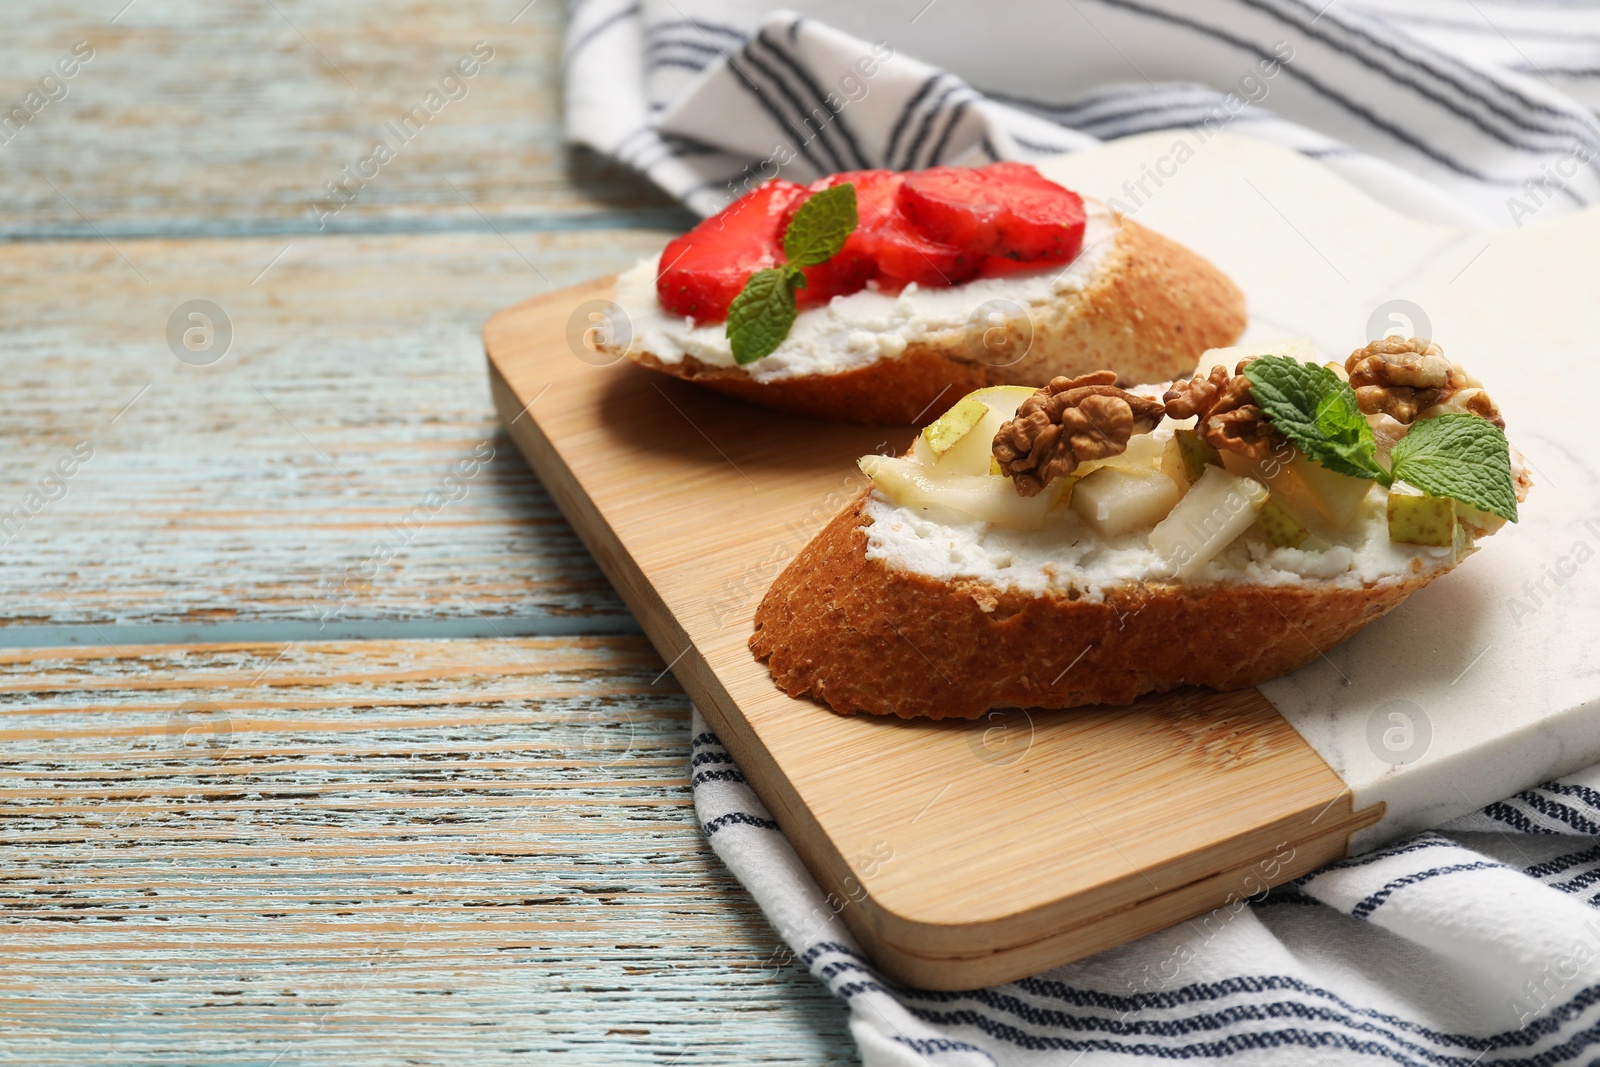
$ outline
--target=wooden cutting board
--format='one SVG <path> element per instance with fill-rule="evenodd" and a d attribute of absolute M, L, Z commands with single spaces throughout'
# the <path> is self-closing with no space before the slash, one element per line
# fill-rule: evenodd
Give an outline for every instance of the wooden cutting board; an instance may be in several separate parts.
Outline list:
<path fill-rule="evenodd" d="M 853 461 L 868 451 L 905 448 L 912 430 L 831 425 L 770 413 L 595 354 L 583 338 L 611 287 L 605 279 L 521 303 L 494 316 L 484 331 L 494 400 L 512 436 L 824 888 L 846 902 L 840 914 L 880 967 L 894 978 L 928 988 L 962 989 L 1014 979 L 1102 950 L 1290 879 L 1346 854 L 1352 838 L 1399 832 L 1409 819 L 1454 814 L 1600 756 L 1591 695 L 1549 691 L 1539 730 L 1506 713 L 1498 726 L 1434 724 L 1432 751 L 1400 761 L 1375 746 L 1366 702 L 1339 718 L 1343 692 L 1391 692 L 1403 677 L 1410 708 L 1469 708 L 1466 689 L 1446 686 L 1482 636 L 1435 638 L 1431 663 L 1388 664 L 1380 625 L 1283 683 L 1276 707 L 1258 692 L 1162 694 L 1127 708 L 998 712 L 973 723 L 906 722 L 840 715 L 779 692 L 746 648 L 756 603 L 785 564 L 864 484 Z M 1331 354 L 1362 344 L 1369 310 L 1439 264 L 1468 235 L 1398 219 L 1311 163 L 1282 151 L 1218 136 L 1135 212 L 1144 220 L 1218 260 L 1246 289 L 1255 337 L 1310 334 Z M 1048 168 L 1075 187 L 1108 198 L 1170 145 L 1163 134 L 1064 159 Z M 1549 723 L 1583 724 L 1557 758 L 1523 758 Z M 1432 304 L 1439 319 L 1484 301 L 1468 284 Z M 1541 625 L 1573 625 L 1573 618 L 1548 610 Z M 1522 393 L 1502 396 L 1513 423 Z M 1561 544 L 1559 520 L 1543 543 Z M 1519 559 L 1545 551 L 1526 542 Z"/>

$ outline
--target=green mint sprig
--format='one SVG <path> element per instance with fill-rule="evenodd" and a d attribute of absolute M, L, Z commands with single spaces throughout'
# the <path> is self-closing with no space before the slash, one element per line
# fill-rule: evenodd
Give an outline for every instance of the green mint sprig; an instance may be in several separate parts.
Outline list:
<path fill-rule="evenodd" d="M 1350 386 L 1328 367 L 1302 363 L 1287 356 L 1265 356 L 1247 363 L 1244 370 L 1255 401 L 1273 425 L 1312 460 L 1339 473 L 1388 483 L 1388 473 L 1377 463 L 1375 436 Z"/>
<path fill-rule="evenodd" d="M 802 268 L 821 264 L 839 252 L 859 223 L 854 184 L 846 182 L 817 192 L 800 205 L 785 231 L 783 242 L 786 265 L 753 272 L 730 306 L 725 330 L 736 364 L 745 365 L 771 354 L 787 336 L 797 315 L 795 292 L 806 284 Z"/>
<path fill-rule="evenodd" d="M 1513 522 L 1517 520 L 1517 505 L 1509 459 L 1509 445 L 1503 432 L 1491 422 L 1468 413 L 1449 413 L 1417 422 L 1394 446 L 1391 456 L 1393 476 L 1434 496 L 1446 496 Z"/>
<path fill-rule="evenodd" d="M 1509 445 L 1502 430 L 1486 420 L 1467 413 L 1449 413 L 1417 422 L 1391 451 L 1389 470 L 1377 458 L 1375 437 L 1350 385 L 1329 368 L 1271 354 L 1248 362 L 1244 369 L 1254 399 L 1273 426 L 1313 461 L 1341 474 L 1374 480 L 1387 487 L 1399 479 L 1431 495 L 1448 497 L 1515 522 L 1518 514 L 1509 458 Z"/>

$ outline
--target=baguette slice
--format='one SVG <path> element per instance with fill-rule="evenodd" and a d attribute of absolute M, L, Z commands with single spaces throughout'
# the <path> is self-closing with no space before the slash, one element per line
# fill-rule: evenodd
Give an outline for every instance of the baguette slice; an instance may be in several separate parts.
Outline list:
<path fill-rule="evenodd" d="M 1296 669 L 1339 643 L 1451 568 L 1444 564 L 1356 587 L 1327 584 L 1261 585 L 1242 580 L 1197 584 L 1158 581 L 1126 582 L 1106 588 L 1101 602 L 1074 595 L 1035 595 L 971 580 L 946 582 L 868 558 L 866 491 L 830 522 L 782 572 L 758 607 L 750 648 L 767 665 L 776 684 L 791 696 L 811 695 L 841 713 L 861 712 L 912 717 L 974 719 L 993 707 L 1063 708 L 1088 704 L 1127 704 L 1144 694 L 1192 684 L 1224 690 L 1248 687 Z"/>
<path fill-rule="evenodd" d="M 868 488 L 834 518 L 782 571 L 757 608 L 749 648 L 790 696 L 810 695 L 840 712 L 970 720 L 995 707 L 1062 708 L 1091 704 L 1128 704 L 1145 694 L 1192 684 L 1227 690 L 1249 687 L 1297 669 L 1343 641 L 1464 560 L 1501 522 L 1467 508 L 1451 549 L 1397 545 L 1359 574 L 1343 571 L 1356 557 L 1338 556 L 1328 579 L 1315 564 L 1291 581 L 1260 580 L 1240 568 L 1238 557 L 1194 578 L 1094 577 L 1077 570 L 1050 548 L 1050 587 L 1039 593 L 969 577 L 943 578 L 890 562 L 882 547 L 910 531 L 924 561 L 954 556 L 959 534 L 930 515 L 899 508 Z M 1383 491 L 1377 490 L 1363 505 L 1351 545 L 1386 527 Z M 1060 543 L 1093 558 L 1110 547 L 1081 526 Z M 1031 565 L 1016 546 L 1000 545 L 1009 582 Z M 1527 467 L 1512 448 L 1515 497 L 1524 502 L 1532 483 Z M 869 531 L 878 520 L 888 524 L 875 554 Z M 1271 550 L 1251 527 L 1252 552 Z"/>
<path fill-rule="evenodd" d="M 1211 263 L 1186 248 L 1101 206 L 1095 206 L 1103 221 L 1099 240 L 1111 242 L 1082 288 L 1060 292 L 1047 301 L 988 322 L 990 328 L 974 329 L 965 320 L 908 342 L 903 351 L 831 373 L 774 374 L 760 362 L 739 368 L 727 358 L 703 359 L 646 330 L 623 349 L 612 345 L 608 353 L 767 407 L 832 421 L 873 424 L 911 424 L 931 410 L 940 396 L 956 397 L 989 384 L 1029 384 L 1110 367 L 1124 384 L 1166 381 L 1194 368 L 1203 351 L 1232 344 L 1246 325 L 1244 298 L 1236 286 Z M 661 314 L 652 292 L 623 278 L 618 301 L 636 325 Z M 973 294 L 969 310 L 976 311 L 985 300 Z M 800 316 L 827 314 L 828 308 L 812 308 Z M 970 286 L 942 290 L 953 295 Z"/>

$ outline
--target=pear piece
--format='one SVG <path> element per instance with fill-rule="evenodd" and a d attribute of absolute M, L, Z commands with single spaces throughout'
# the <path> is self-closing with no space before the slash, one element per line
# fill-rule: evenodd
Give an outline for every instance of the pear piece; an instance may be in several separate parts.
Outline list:
<path fill-rule="evenodd" d="M 1455 512 L 1458 523 L 1471 528 L 1482 534 L 1492 534 L 1503 526 L 1508 520 L 1490 512 L 1481 510 L 1459 501 L 1455 501 Z"/>
<path fill-rule="evenodd" d="M 1368 415 L 1367 420 L 1373 429 L 1376 455 L 1379 461 L 1385 466 L 1391 466 L 1390 458 L 1394 445 L 1409 432 L 1410 426 L 1399 422 L 1387 414 L 1378 413 Z"/>
<path fill-rule="evenodd" d="M 989 412 L 989 407 L 971 395 L 964 397 L 921 431 L 921 436 L 935 457 L 941 457 L 971 431 Z"/>
<path fill-rule="evenodd" d="M 942 521 L 968 522 L 979 520 L 1014 529 L 1038 529 L 1044 525 L 1046 516 L 1064 491 L 1070 491 L 1070 481 L 1056 480 L 1034 497 L 1021 497 L 1010 479 L 979 475 L 933 475 L 918 461 L 874 454 L 862 457 L 857 465 L 874 482 L 874 487 L 895 504 L 925 512 Z"/>
<path fill-rule="evenodd" d="M 1057 482 L 1047 487 L 1046 491 L 1056 493 L 1055 500 L 1049 510 L 1053 512 L 1070 507 L 1074 497 L 1074 490 L 1077 483 L 1082 480 L 1083 476 L 1075 474 L 1057 480 Z"/>
<path fill-rule="evenodd" d="M 1258 515 L 1257 520 L 1274 545 L 1292 548 L 1299 547 L 1309 535 L 1308 529 L 1298 521 L 1270 496 Z"/>
<path fill-rule="evenodd" d="M 1149 535 L 1149 544 L 1165 561 L 1167 576 L 1184 577 L 1196 572 L 1253 524 L 1269 496 L 1268 490 L 1257 479 L 1235 475 L 1222 468 L 1211 466 Z"/>
<path fill-rule="evenodd" d="M 993 440 L 1003 424 L 1014 415 L 1016 408 L 1037 390 L 1016 386 L 996 386 L 977 390 L 964 397 L 921 432 L 913 442 L 913 455 L 934 475 L 980 475 L 996 473 L 992 453 Z"/>
<path fill-rule="evenodd" d="M 1313 529 L 1343 530 L 1349 526 L 1375 482 L 1338 473 L 1315 462 L 1297 449 L 1287 447 L 1288 457 L 1274 454 L 1258 461 L 1227 450 L 1221 454 L 1223 466 L 1231 472 L 1242 476 L 1253 477 L 1269 485 L 1278 504 L 1301 524 Z"/>
<path fill-rule="evenodd" d="M 1387 514 L 1391 541 L 1413 544 L 1446 547 L 1455 546 L 1457 534 L 1456 502 L 1450 498 L 1431 496 L 1398 482 L 1388 495 Z"/>
<path fill-rule="evenodd" d="M 1202 376 L 1207 375 L 1212 367 L 1220 365 L 1225 367 L 1229 374 L 1233 374 L 1238 363 L 1247 358 L 1269 355 L 1281 355 L 1290 357 L 1301 363 L 1317 363 L 1315 347 L 1310 338 L 1294 337 L 1275 341 L 1206 350 L 1200 357 L 1195 374 Z"/>
<path fill-rule="evenodd" d="M 1113 537 L 1134 530 L 1153 526 L 1170 512 L 1179 499 L 1180 492 L 1170 478 L 1151 468 L 1139 469 L 1105 466 L 1086 474 L 1071 487 L 1071 508 L 1093 529 L 1103 537 Z"/>
<path fill-rule="evenodd" d="M 1039 390 L 1029 386 L 1001 385 L 982 388 L 967 395 L 969 399 L 977 399 L 999 413 L 1005 419 L 1011 419 L 1022 403 Z"/>
<path fill-rule="evenodd" d="M 1192 429 L 1178 429 L 1167 443 L 1161 462 L 1162 469 L 1173 481 L 1186 488 L 1197 482 L 1204 473 L 1207 466 L 1219 466 L 1222 462 L 1219 452 Z"/>
<path fill-rule="evenodd" d="M 991 472 L 992 442 L 1005 418 L 981 401 L 969 394 L 921 432 L 913 443 L 913 456 L 934 475 L 985 475 Z"/>
<path fill-rule="evenodd" d="M 1103 468 L 1115 468 L 1142 472 L 1160 468 L 1163 462 L 1165 444 L 1150 433 L 1139 433 L 1131 435 L 1122 452 L 1105 458 L 1086 461 L 1076 467 L 1075 474 L 1082 476 Z"/>

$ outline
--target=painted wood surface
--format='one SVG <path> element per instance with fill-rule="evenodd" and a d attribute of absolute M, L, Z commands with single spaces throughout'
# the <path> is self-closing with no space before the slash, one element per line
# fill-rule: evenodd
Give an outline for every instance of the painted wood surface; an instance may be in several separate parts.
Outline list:
<path fill-rule="evenodd" d="M 1380 809 L 1353 811 L 1347 786 L 1255 689 L 1218 695 L 1191 688 L 1147 697 L 1130 706 L 1035 712 L 994 710 L 970 723 L 836 715 L 817 702 L 783 694 L 747 647 L 756 607 L 771 582 L 813 534 L 866 486 L 853 461 L 864 453 L 902 451 L 911 430 L 820 423 L 747 405 L 617 359 L 599 366 L 573 358 L 565 335 L 574 308 L 603 306 L 613 292 L 605 279 L 531 300 L 494 316 L 484 332 L 501 418 L 656 643 L 824 888 L 857 904 L 840 913 L 881 969 L 897 980 L 936 989 L 966 989 L 1019 979 L 1118 945 L 1246 896 L 1245 884 L 1287 881 L 1345 855 L 1351 831 L 1378 820 Z M 1061 649 L 1060 669 L 1071 670 L 1076 649 Z M 910 619 L 904 637 L 916 647 L 919 620 Z"/>
<path fill-rule="evenodd" d="M 561 228 L 577 225 L 682 225 L 687 215 L 623 168 L 562 148 L 559 92 L 562 6 L 554 0 L 474 0 L 396 5 L 385 0 L 274 0 L 98 0 L 69 6 L 47 0 L 7 2 L 0 42 L 0 103 L 8 110 L 52 74 L 61 81 L 26 123 L 0 132 L 0 237 L 177 235 Z M 324 218 L 310 205 L 327 197 L 327 182 L 345 183 L 348 205 Z M 91 53 L 67 79 L 54 66 L 81 40 Z M 404 140 L 393 128 L 418 104 L 428 112 Z M 388 143 L 394 158 L 369 164 L 377 141 Z M 478 73 L 464 78 L 454 65 L 465 57 Z"/>
<path fill-rule="evenodd" d="M 0 514 L 23 504 L 25 522 L 13 516 L 0 568 L 4 625 L 72 627 L 77 639 L 99 640 L 98 628 L 209 623 L 275 625 L 272 636 L 301 637 L 370 633 L 379 622 L 444 623 L 489 635 L 534 622 L 580 629 L 630 627 L 622 607 L 495 423 L 482 364 L 481 323 L 494 308 L 564 279 L 577 279 L 655 247 L 661 237 L 646 230 L 517 234 L 513 245 L 496 234 L 348 237 L 291 242 L 269 239 L 117 241 L 117 251 L 98 241 L 0 244 L 0 331 L 9 378 Z M 196 298 L 213 301 L 232 323 L 232 347 L 214 365 L 194 366 L 173 355 L 166 326 L 175 307 Z M 54 499 L 33 510 L 28 497 L 80 440 L 93 451 Z M 489 457 L 465 479 L 459 468 Z"/>
<path fill-rule="evenodd" d="M 780 952 L 769 927 L 701 840 L 685 782 L 688 705 L 640 637 L 632 620 L 494 422 L 477 333 L 489 312 L 527 295 L 617 269 L 656 247 L 689 217 L 631 173 L 560 145 L 560 5 L 479 0 L 447 4 L 114 0 L 68 5 L 22 0 L 0 12 L 0 105 L 18 104 L 80 39 L 96 53 L 0 152 L 0 365 L 8 379 L 0 428 L 0 517 L 23 504 L 27 520 L 0 533 L 1 683 L 0 839 L 8 845 L 0 890 L 0 1062 L 21 1064 L 517 1062 L 855 1062 L 840 1006 Z M 480 39 L 496 56 L 338 212 L 319 221 L 312 202 Z M 208 367 L 178 360 L 165 337 L 174 308 L 192 298 L 215 301 L 235 328 L 229 354 Z M 495 453 L 368 581 L 343 580 L 485 441 Z M 60 489 L 41 480 L 81 440 L 94 450 Z"/>
<path fill-rule="evenodd" d="M 642 637 L 443 641 L 282 643 L 0 652 L 0 976 L 0 1062 L 24 1064 L 147 1063 L 549 1063 L 851 1063 L 842 1012 L 799 966 L 705 848 L 689 809 L 684 752 L 690 706 Z"/>

